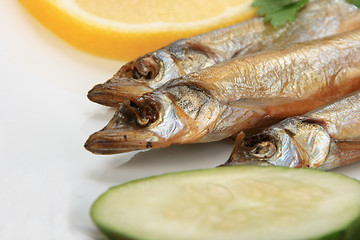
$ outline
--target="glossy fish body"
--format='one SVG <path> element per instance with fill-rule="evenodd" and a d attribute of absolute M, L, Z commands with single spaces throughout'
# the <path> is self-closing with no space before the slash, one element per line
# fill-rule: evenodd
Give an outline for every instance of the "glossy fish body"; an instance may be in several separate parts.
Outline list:
<path fill-rule="evenodd" d="M 277 124 L 276 124 L 253 136 L 245 137 L 243 133 L 239 134 L 230 158 L 225 165 L 240 165 L 245 164 L 268 165 L 291 167 L 299 168 L 304 167 L 316 168 L 326 170 L 341 166 L 360 160 L 360 93 L 359 91 L 349 96 L 337 101 L 321 107 L 302 116 L 288 118 Z"/>
<path fill-rule="evenodd" d="M 243 130 L 260 126 L 275 120 L 303 114 L 322 105 L 354 91 L 360 88 L 360 30 L 353 31 L 322 39 L 292 45 L 284 48 L 238 58 L 206 68 L 198 72 L 187 75 L 169 82 L 163 86 L 135 100 L 122 103 L 114 117 L 104 129 L 90 136 L 84 147 L 95 153 L 109 154 L 149 148 L 160 148 L 175 144 L 216 141 L 226 138 Z"/>
<path fill-rule="evenodd" d="M 96 85 L 88 94 L 89 99 L 98 103 L 110 106 L 119 106 L 121 101 L 138 97 L 163 85 L 172 79 L 188 74 L 229 59 L 297 42 L 303 42 L 355 29 L 360 26 L 360 10 L 343 0 L 311 0 L 299 13 L 296 20 L 276 29 L 268 24 L 264 24 L 264 19 L 260 17 L 228 27 L 186 39 L 179 40 L 163 48 L 148 54 L 126 64 L 109 80 L 105 83 Z"/>

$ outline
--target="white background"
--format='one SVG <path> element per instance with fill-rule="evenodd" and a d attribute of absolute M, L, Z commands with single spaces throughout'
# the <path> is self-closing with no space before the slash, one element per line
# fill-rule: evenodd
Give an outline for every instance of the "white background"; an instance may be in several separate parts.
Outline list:
<path fill-rule="evenodd" d="M 134 179 L 163 173 L 183 170 L 214 167 L 226 161 L 232 149 L 232 141 L 226 140 L 216 143 L 175 146 L 165 149 L 128 153 L 110 156 L 100 156 L 91 154 L 84 149 L 83 145 L 89 135 L 103 127 L 114 113 L 115 109 L 98 105 L 89 101 L 86 95 L 93 85 L 107 80 L 119 69 L 123 62 L 96 57 L 73 48 L 51 33 L 30 16 L 16 0 L 1 0 L 0 7 L 0 225 L 0 239 L 32 239 L 41 240 L 102 239 L 89 217 L 89 210 L 93 201 L 109 187 Z M 360 179 L 360 162 L 355 164 L 334 170 Z"/>

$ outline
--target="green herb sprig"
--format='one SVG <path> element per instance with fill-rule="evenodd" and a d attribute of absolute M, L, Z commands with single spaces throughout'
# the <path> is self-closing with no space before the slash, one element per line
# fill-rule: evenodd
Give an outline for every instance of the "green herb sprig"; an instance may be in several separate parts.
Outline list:
<path fill-rule="evenodd" d="M 292 22 L 296 19 L 298 11 L 306 5 L 310 0 L 254 0 L 252 6 L 258 8 L 257 14 L 264 17 L 264 22 L 270 22 L 274 27 L 278 27 L 282 26 L 288 22 Z M 360 8 L 360 0 L 345 0 L 350 3 L 351 3 Z"/>
<path fill-rule="evenodd" d="M 347 2 L 354 4 L 356 7 L 360 8 L 360 0 L 347 0 Z"/>

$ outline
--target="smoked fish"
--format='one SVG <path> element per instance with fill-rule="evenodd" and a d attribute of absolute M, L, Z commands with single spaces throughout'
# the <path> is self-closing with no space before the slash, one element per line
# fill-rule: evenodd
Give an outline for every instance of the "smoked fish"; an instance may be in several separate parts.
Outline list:
<path fill-rule="evenodd" d="M 285 47 L 229 60 L 188 75 L 170 81 L 161 87 L 134 100 L 128 100 L 123 102 L 111 120 L 105 128 L 91 135 L 85 144 L 86 148 L 93 153 L 106 154 L 111 154 L 150 148 L 160 148 L 175 144 L 217 141 L 228 137 L 241 131 L 284 119 L 292 116 L 301 115 L 338 98 L 360 89 L 360 29 L 328 37 Z"/>
<path fill-rule="evenodd" d="M 88 98 L 97 103 L 110 106 L 118 106 L 124 100 L 136 98 L 161 86 L 170 80 L 199 70 L 238 56 L 242 56 L 277 47 L 297 42 L 303 42 L 355 29 L 360 27 L 360 9 L 344 0 L 312 0 L 300 11 L 296 20 L 276 29 L 269 24 L 265 24 L 262 16 L 232 26 L 174 42 L 163 48 L 140 57 L 126 64 L 107 82 L 95 86 L 88 92 Z"/>
<path fill-rule="evenodd" d="M 247 164 L 269 166 L 279 166 L 299 168 L 306 167 L 328 170 L 360 160 L 360 90 L 348 96 L 323 106 L 304 115 L 288 118 L 264 130 L 260 133 L 252 136 L 245 136 L 242 132 L 238 136 L 233 151 L 229 159 L 224 165 L 243 165 Z"/>

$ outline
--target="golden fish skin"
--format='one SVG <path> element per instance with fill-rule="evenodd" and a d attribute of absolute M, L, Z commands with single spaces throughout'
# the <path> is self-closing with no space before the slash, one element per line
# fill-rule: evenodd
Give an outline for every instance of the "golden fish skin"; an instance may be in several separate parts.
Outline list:
<path fill-rule="evenodd" d="M 161 86 L 172 79 L 188 74 L 229 59 L 297 42 L 303 42 L 355 29 L 360 26 L 360 10 L 343 0 L 312 0 L 300 11 L 296 20 L 281 27 L 274 29 L 270 24 L 264 24 L 264 19 L 259 17 L 228 27 L 186 39 L 179 40 L 163 48 L 148 54 L 126 64 L 109 80 L 105 83 L 96 85 L 87 95 L 90 100 L 107 106 L 119 106 L 120 102 L 129 99 L 136 98 Z"/>
<path fill-rule="evenodd" d="M 242 165 L 246 164 L 279 166 L 299 168 L 304 167 L 316 168 L 324 170 L 328 170 L 360 160 L 360 90 L 351 95 L 317 109 L 301 116 L 288 118 L 279 123 L 274 125 L 255 135 L 247 137 L 242 133 L 238 136 L 233 150 L 229 160 L 223 165 Z"/>
<path fill-rule="evenodd" d="M 175 144 L 216 141 L 226 138 L 243 130 L 260 126 L 275 120 L 303 114 L 322 105 L 354 91 L 360 89 L 360 28 L 358 30 L 304 43 L 295 44 L 284 48 L 238 58 L 206 68 L 198 72 L 187 75 L 169 82 L 163 86 L 135 100 L 122 103 L 114 117 L 104 129 L 90 136 L 85 146 L 91 152 L 103 154 L 111 154 L 149 148 L 160 148 Z"/>

